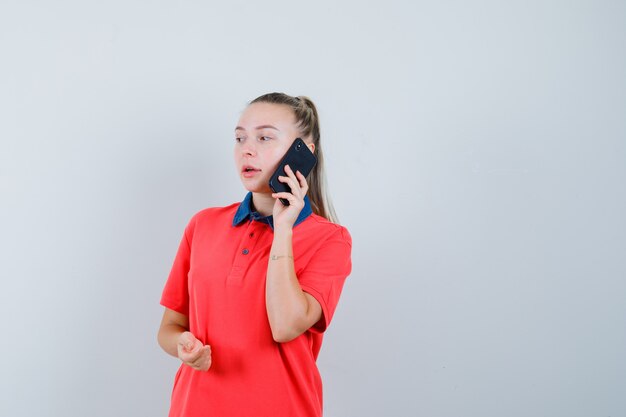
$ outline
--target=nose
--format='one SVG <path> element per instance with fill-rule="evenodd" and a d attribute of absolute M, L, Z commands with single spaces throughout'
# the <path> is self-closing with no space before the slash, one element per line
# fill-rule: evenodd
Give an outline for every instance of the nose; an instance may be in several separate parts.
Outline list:
<path fill-rule="evenodd" d="M 248 156 L 246 155 L 252 156 L 256 155 L 256 149 L 253 143 L 250 143 L 253 141 L 247 141 L 246 139 L 242 145 L 241 150 L 242 154 Z"/>

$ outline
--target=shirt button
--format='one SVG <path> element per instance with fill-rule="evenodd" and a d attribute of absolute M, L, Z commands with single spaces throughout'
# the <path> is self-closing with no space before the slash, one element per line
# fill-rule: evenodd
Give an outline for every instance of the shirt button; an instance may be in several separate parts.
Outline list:
<path fill-rule="evenodd" d="M 249 251 L 246 247 L 246 249 L 243 249 L 242 253 L 245 255 L 246 255 L 250 252 Z"/>

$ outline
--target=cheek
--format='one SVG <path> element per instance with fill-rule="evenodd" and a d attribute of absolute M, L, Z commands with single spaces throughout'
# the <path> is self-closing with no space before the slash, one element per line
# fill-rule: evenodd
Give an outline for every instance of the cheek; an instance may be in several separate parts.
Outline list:
<path fill-rule="evenodd" d="M 274 172 L 285 153 L 285 151 L 281 149 L 277 149 L 272 152 L 266 156 L 265 162 L 268 167 L 271 168 L 272 173 Z"/>
<path fill-rule="evenodd" d="M 273 146 L 269 146 L 258 150 L 257 154 L 257 158 L 262 161 L 263 165 L 267 167 L 270 166 L 277 165 L 280 160 L 286 151 L 281 148 L 283 147 Z"/>

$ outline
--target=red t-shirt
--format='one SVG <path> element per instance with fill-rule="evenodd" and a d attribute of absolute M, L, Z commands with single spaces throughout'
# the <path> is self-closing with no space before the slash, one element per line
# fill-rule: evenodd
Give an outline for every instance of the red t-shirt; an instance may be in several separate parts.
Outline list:
<path fill-rule="evenodd" d="M 169 417 L 251 417 L 318 417 L 322 415 L 322 383 L 316 364 L 324 333 L 332 318 L 345 280 L 351 270 L 351 237 L 346 228 L 312 213 L 294 226 L 292 239 L 295 270 L 302 289 L 316 298 L 324 311 L 321 320 L 294 340 L 280 344 L 273 340 L 265 305 L 265 284 L 268 260 L 274 232 L 268 223 L 248 220 L 236 225 L 232 223 L 239 203 L 230 206 L 204 209 L 193 216 L 185 229 L 179 248 L 161 298 L 163 306 L 188 316 L 190 330 L 198 339 L 212 348 L 212 366 L 207 372 L 197 371 L 182 363 L 175 377 Z"/>

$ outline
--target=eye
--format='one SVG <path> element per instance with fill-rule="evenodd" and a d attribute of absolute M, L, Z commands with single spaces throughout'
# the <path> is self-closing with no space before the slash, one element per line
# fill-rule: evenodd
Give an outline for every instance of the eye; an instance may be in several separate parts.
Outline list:
<path fill-rule="evenodd" d="M 240 142 L 244 139 L 240 137 L 236 137 L 235 140 L 236 142 Z"/>
<path fill-rule="evenodd" d="M 262 141 L 267 141 L 271 140 L 271 137 L 265 136 L 263 136 L 258 139 Z"/>

